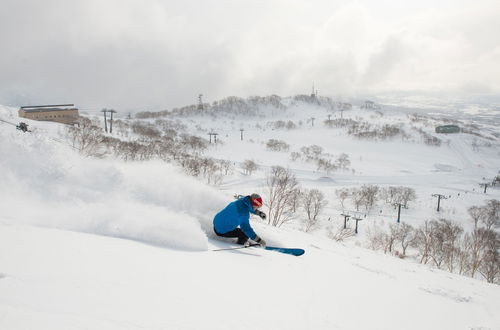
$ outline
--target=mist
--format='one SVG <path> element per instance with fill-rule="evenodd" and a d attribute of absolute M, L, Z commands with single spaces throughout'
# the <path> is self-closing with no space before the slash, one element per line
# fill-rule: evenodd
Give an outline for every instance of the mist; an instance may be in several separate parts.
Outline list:
<path fill-rule="evenodd" d="M 493 1 L 425 1 L 404 6 L 397 1 L 383 1 L 376 4 L 369 1 L 241 0 L 176 1 L 156 0 L 145 1 L 127 0 L 24 1 L 3 0 L 0 5 L 0 38 L 2 45 L 0 56 L 0 104 L 16 106 L 34 104 L 74 103 L 83 110 L 97 111 L 104 107 L 132 111 L 164 109 L 196 103 L 198 94 L 204 94 L 204 101 L 209 102 L 231 95 L 241 96 L 278 94 L 283 96 L 310 93 L 313 82 L 320 94 L 336 97 L 393 92 L 441 92 L 451 95 L 500 94 L 500 36 L 494 31 L 500 31 L 500 21 L 494 14 L 500 12 L 500 3 Z"/>

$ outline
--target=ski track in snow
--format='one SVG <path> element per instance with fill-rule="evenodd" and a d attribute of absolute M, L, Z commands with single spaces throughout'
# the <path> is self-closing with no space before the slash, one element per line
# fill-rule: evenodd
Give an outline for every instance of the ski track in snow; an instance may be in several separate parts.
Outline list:
<path fill-rule="evenodd" d="M 421 287 L 419 289 L 430 294 L 431 294 L 443 297 L 459 303 L 467 303 L 472 302 L 472 298 L 470 297 L 466 297 L 462 296 L 458 293 L 445 290 L 438 288 L 425 288 Z"/>

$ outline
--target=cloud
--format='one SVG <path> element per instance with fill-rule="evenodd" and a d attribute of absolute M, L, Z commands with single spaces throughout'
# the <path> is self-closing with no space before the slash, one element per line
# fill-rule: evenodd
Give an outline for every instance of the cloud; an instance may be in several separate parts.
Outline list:
<path fill-rule="evenodd" d="M 380 50 L 371 55 L 368 66 L 361 79 L 363 84 L 368 85 L 376 85 L 380 82 L 382 83 L 387 81 L 388 76 L 395 71 L 397 71 L 397 68 L 403 64 L 405 60 L 412 56 L 412 52 L 398 37 L 392 36 L 385 41 Z"/>
<path fill-rule="evenodd" d="M 0 3 L 0 37 L 2 49 L 0 53 L 0 103 L 15 104 L 73 102 L 84 108 L 97 110 L 103 107 L 130 110 L 166 108 L 194 103 L 198 94 L 203 92 L 206 102 L 230 95 L 278 94 L 285 95 L 308 93 L 313 81 L 324 96 L 356 92 L 419 89 L 453 89 L 477 81 L 493 92 L 500 92 L 498 48 L 500 39 L 495 33 L 500 27 L 494 13 L 500 11 L 500 6 L 492 1 L 427 1 L 407 8 L 396 1 L 385 1 L 376 5 L 369 1 L 244 0 L 166 1 L 111 0 L 107 1 L 87 0 L 63 1 L 5 0 Z"/>

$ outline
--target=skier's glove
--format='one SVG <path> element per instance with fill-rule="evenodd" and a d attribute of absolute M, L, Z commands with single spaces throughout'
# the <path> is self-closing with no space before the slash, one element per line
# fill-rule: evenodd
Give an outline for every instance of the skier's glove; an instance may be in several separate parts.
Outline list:
<path fill-rule="evenodd" d="M 266 247 L 266 243 L 263 239 L 258 236 L 255 236 L 257 237 L 253 240 L 257 243 L 261 245 L 260 246 L 264 248 Z"/>
<path fill-rule="evenodd" d="M 255 214 L 256 212 L 256 216 L 257 214 L 260 218 L 261 216 L 261 219 L 266 220 L 266 214 L 263 212 L 259 210 L 256 210 Z"/>

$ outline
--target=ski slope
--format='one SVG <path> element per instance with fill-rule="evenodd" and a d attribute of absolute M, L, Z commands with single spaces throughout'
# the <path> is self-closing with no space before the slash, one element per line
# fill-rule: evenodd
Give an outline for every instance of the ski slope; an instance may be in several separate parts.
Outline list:
<path fill-rule="evenodd" d="M 257 219 L 252 219 L 253 227 L 270 245 L 305 248 L 306 255 L 295 257 L 255 248 L 231 251 L 212 251 L 228 245 L 214 238 L 211 229 L 212 216 L 230 201 L 234 193 L 249 193 L 262 190 L 266 169 L 276 164 L 289 165 L 305 187 L 323 189 L 330 201 L 323 220 L 330 214 L 336 222 L 341 210 L 334 194 L 336 188 L 366 183 L 408 185 L 418 188 L 419 200 L 416 207 L 403 215 L 414 224 L 434 215 L 434 200 L 429 196 L 436 192 L 468 192 L 468 196 L 448 200 L 443 213 L 465 222 L 463 215 L 468 205 L 478 205 L 487 199 L 499 198 L 498 190 L 493 189 L 486 195 L 472 190 L 481 176 L 495 174 L 495 150 L 481 150 L 480 157 L 466 152 L 469 145 L 457 140 L 437 150 L 419 145 L 352 141 L 339 133 L 336 139 L 324 139 L 330 131 L 303 128 L 297 132 L 301 138 L 294 142 L 294 132 L 280 133 L 295 146 L 322 143 L 326 151 L 333 153 L 350 150 L 355 172 L 326 174 L 315 170 L 310 164 L 290 162 L 288 155 L 266 151 L 261 142 L 276 135 L 273 131 L 257 131 L 252 142 L 239 140 L 239 125 L 224 138 L 224 144 L 212 147 L 210 154 L 237 162 L 253 157 L 260 161 L 261 169 L 249 177 L 237 171 L 219 187 L 211 187 L 182 173 L 177 167 L 158 161 L 138 162 L 85 158 L 63 143 L 59 124 L 28 122 L 35 132 L 26 135 L 9 125 L 0 125 L 0 329 L 256 329 L 440 329 L 489 330 L 500 329 L 500 287 L 368 250 L 363 248 L 363 233 L 353 241 L 340 243 L 327 239 L 321 231 L 308 234 L 299 231 L 300 222 L 279 228 L 271 227 Z M 393 220 L 393 211 L 384 209 L 382 214 L 372 215 L 372 224 Z M 17 122 L 14 108 L 0 107 L 0 118 Z M 392 150 L 412 152 L 407 155 L 391 154 Z"/>
<path fill-rule="evenodd" d="M 306 256 L 295 257 L 258 249 L 210 252 L 219 244 L 210 242 L 207 251 L 193 252 L 157 247 L 133 241 L 60 230 L 1 224 L 0 229 L 0 264 L 2 268 L 0 282 L 0 324 L 3 329 L 200 329 L 350 329 L 498 329 L 500 318 L 497 309 L 500 296 L 500 287 L 400 260 L 362 249 L 287 234 L 287 240 L 307 248 Z"/>

